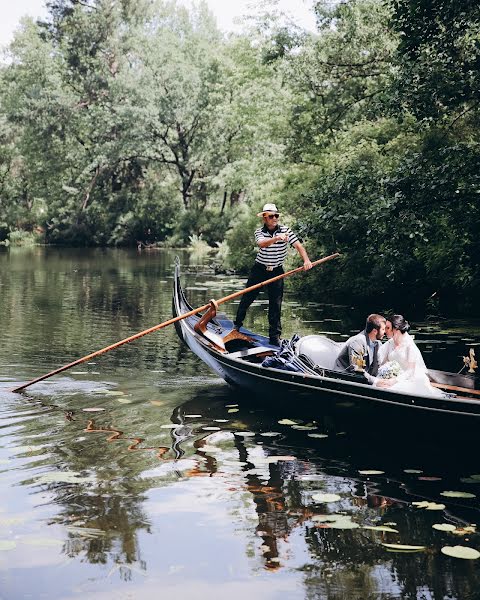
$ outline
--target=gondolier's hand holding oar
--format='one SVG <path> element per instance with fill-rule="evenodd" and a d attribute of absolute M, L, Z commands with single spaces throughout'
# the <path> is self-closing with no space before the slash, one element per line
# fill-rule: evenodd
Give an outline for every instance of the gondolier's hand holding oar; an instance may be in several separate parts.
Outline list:
<path fill-rule="evenodd" d="M 155 331 L 157 331 L 169 325 L 199 313 L 205 311 L 210 307 L 210 303 L 166 321 L 99 350 L 85 356 L 59 368 L 46 374 L 36 378 L 24 384 L 13 389 L 12 392 L 19 392 L 32 385 L 71 368 L 117 348 Z M 216 301 L 217 305 L 223 304 L 248 292 L 254 290 L 301 271 L 305 270 L 305 265 L 297 268 L 263 282 L 249 287 L 229 295 Z M 313 267 L 338 257 L 340 253 L 335 253 L 311 263 Z"/>

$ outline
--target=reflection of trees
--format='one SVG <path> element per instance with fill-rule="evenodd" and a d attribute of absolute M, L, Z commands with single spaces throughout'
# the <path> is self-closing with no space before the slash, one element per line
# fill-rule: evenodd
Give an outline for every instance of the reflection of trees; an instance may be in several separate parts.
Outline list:
<path fill-rule="evenodd" d="M 389 454 L 388 445 L 374 445 L 374 454 L 370 454 L 372 445 L 365 445 L 346 439 L 326 445 L 305 442 L 305 435 L 293 430 L 286 430 L 280 438 L 261 438 L 262 446 L 251 445 L 240 435 L 234 435 L 234 445 L 243 468 L 244 487 L 252 496 L 258 519 L 255 534 L 263 540 L 262 551 L 265 567 L 269 569 L 282 568 L 282 550 L 294 532 L 301 532 L 309 554 L 303 570 L 307 598 L 363 600 L 386 598 L 419 599 L 423 591 L 433 598 L 474 598 L 480 578 L 468 565 L 460 565 L 440 554 L 439 549 L 442 545 L 469 544 L 462 538 L 448 538 L 430 526 L 444 520 L 444 513 L 426 512 L 411 506 L 411 501 L 428 498 L 439 502 L 438 490 L 429 496 L 424 483 L 404 473 L 404 478 L 368 480 L 358 474 L 358 469 L 374 463 L 374 459 L 393 466 L 414 464 L 412 456 L 418 457 L 418 448 L 399 449 L 399 455 Z M 338 512 L 352 515 L 353 521 L 361 525 L 393 523 L 399 534 L 385 533 L 363 529 L 339 530 L 313 520 L 313 515 Z M 236 419 L 235 428 L 259 433 L 278 429 L 277 417 L 269 418 L 264 412 L 244 410 Z M 224 408 L 215 403 L 215 393 L 210 393 L 181 407 L 183 411 L 196 413 L 202 408 L 202 413 L 213 420 L 224 416 Z M 478 522 L 478 507 L 457 502 L 447 506 L 447 520 L 458 524 Z M 310 491 L 329 486 L 344 491 L 342 503 L 321 505 L 310 502 Z M 261 475 L 255 472 L 255 461 L 249 449 L 262 447 L 266 456 L 293 455 L 297 460 L 271 462 Z M 380 542 L 426 545 L 429 550 L 416 554 L 389 553 Z M 425 465 L 443 465 L 438 448 L 432 447 L 432 456 L 421 455 Z M 343 430 L 331 414 L 322 421 L 334 432 Z M 213 457 L 212 470 L 221 471 L 221 466 Z M 458 568 L 464 568 L 465 576 L 458 576 Z M 231 401 L 235 402 L 237 395 L 231 394 Z"/>

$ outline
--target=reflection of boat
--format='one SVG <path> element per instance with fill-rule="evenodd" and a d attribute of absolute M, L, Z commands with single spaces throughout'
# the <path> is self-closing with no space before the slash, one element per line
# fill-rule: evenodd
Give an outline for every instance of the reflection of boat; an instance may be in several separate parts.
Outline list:
<path fill-rule="evenodd" d="M 297 371 L 261 366 L 264 359 L 277 353 L 279 349 L 269 345 L 268 338 L 243 329 L 241 333 L 233 329 L 233 323 L 223 314 L 217 314 L 215 304 L 212 300 L 211 307 L 203 316 L 193 315 L 175 323 L 178 335 L 200 359 L 230 384 L 248 389 L 270 401 L 285 395 L 296 402 L 303 398 L 309 403 L 327 399 L 360 401 L 363 405 L 392 407 L 404 413 L 464 417 L 480 417 L 480 392 L 476 387 L 476 378 L 468 376 L 433 370 L 428 372 L 433 383 L 451 392 L 443 397 L 416 395 L 379 388 L 366 384 L 362 374 L 347 374 L 331 370 L 333 353 L 338 350 L 338 344 L 323 336 L 308 336 L 300 340 L 296 347 L 295 367 Z M 179 267 L 177 263 L 174 280 L 173 309 L 174 317 L 192 311 L 181 286 Z"/>

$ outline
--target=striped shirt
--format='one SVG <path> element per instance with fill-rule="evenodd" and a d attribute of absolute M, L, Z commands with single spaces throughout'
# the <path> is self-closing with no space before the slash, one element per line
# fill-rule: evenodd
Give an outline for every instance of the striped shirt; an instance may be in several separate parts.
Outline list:
<path fill-rule="evenodd" d="M 259 248 L 255 261 L 266 267 L 276 268 L 277 267 L 282 266 L 287 255 L 288 245 L 289 243 L 292 247 L 299 240 L 297 236 L 289 227 L 282 225 L 278 225 L 271 233 L 265 225 L 263 227 L 259 228 L 255 231 L 255 239 L 257 244 L 262 241 L 269 239 L 280 233 L 288 235 L 288 241 L 278 241 L 271 245 L 264 248 Z"/>

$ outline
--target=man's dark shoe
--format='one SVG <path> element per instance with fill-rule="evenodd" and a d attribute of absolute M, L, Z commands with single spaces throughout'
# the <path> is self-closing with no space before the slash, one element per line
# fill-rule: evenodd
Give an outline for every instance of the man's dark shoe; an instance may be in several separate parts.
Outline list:
<path fill-rule="evenodd" d="M 276 346 L 280 346 L 281 341 L 279 336 L 272 336 L 274 337 L 270 337 L 269 343 L 272 345 Z"/>

